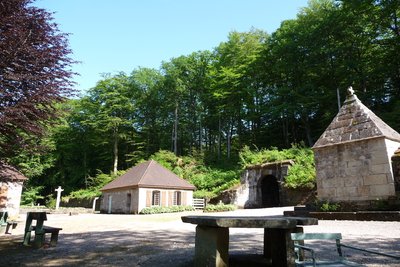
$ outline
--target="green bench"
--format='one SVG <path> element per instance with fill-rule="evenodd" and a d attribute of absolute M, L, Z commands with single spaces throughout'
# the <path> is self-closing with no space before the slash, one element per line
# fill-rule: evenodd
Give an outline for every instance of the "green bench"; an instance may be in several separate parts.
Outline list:
<path fill-rule="evenodd" d="M 343 255 L 342 248 L 346 248 L 373 254 L 392 258 L 400 260 L 400 256 L 392 255 L 371 250 L 356 247 L 347 245 L 341 243 L 342 236 L 341 233 L 292 233 L 291 237 L 294 242 L 295 253 L 296 255 L 296 261 L 295 259 L 296 266 L 365 266 L 358 263 L 347 260 Z M 330 261 L 317 261 L 315 251 L 310 247 L 303 245 L 306 240 L 336 240 L 336 245 L 337 259 Z M 311 260 L 305 260 L 305 252 L 309 252 L 311 256 Z"/>
<path fill-rule="evenodd" d="M 0 212 L 0 233 L 2 233 L 11 234 L 11 230 L 16 228 L 18 222 L 13 220 L 8 220 L 8 212 L 6 211 L 2 211 L 4 212 Z"/>
<path fill-rule="evenodd" d="M 33 231 L 35 234 L 33 245 L 36 249 L 42 247 L 45 243 L 45 233 L 51 233 L 50 246 L 57 246 L 59 232 L 63 228 L 52 227 L 43 225 L 45 220 L 47 220 L 46 212 L 28 212 L 26 220 L 25 231 L 23 244 L 27 246 L 31 244 L 31 232 Z M 36 221 L 36 225 L 32 225 L 32 221 Z"/>

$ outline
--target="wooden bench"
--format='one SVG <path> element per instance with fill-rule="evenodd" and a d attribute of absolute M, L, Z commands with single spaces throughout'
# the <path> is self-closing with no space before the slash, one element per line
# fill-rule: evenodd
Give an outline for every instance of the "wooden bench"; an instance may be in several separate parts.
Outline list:
<path fill-rule="evenodd" d="M 30 245 L 31 234 L 32 230 L 35 234 L 35 237 L 33 245 L 34 247 L 38 248 L 42 247 L 45 243 L 45 234 L 50 232 L 51 236 L 50 241 L 50 246 L 57 246 L 59 232 L 63 228 L 52 227 L 43 225 L 44 221 L 48 219 L 45 212 L 28 212 L 26 222 L 25 228 L 25 232 L 23 244 L 26 245 Z M 36 220 L 36 225 L 32 225 L 32 221 Z"/>
<path fill-rule="evenodd" d="M 347 245 L 341 243 L 342 236 L 341 233 L 291 233 L 291 237 L 294 243 L 296 258 L 295 262 L 297 266 L 365 266 L 354 262 L 350 261 L 346 259 L 343 255 L 342 248 L 346 248 L 368 253 L 383 256 L 392 258 L 400 260 L 400 256 L 392 255 L 371 250 L 356 247 Z M 304 245 L 305 240 L 335 240 L 337 256 L 335 260 L 329 261 L 317 261 L 315 252 L 313 248 Z M 305 252 L 309 252 L 311 256 L 311 260 L 305 260 Z"/>

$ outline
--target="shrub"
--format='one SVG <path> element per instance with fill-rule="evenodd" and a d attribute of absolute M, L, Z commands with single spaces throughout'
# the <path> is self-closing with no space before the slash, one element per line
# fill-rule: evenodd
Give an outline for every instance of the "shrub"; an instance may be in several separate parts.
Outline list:
<path fill-rule="evenodd" d="M 153 206 L 151 207 L 147 207 L 141 210 L 140 213 L 141 214 L 151 214 L 170 213 L 187 211 L 193 211 L 195 210 L 194 207 L 190 206 L 179 206 L 165 207 L 157 206 Z"/>
<path fill-rule="evenodd" d="M 205 209 L 204 207 L 204 212 L 216 212 L 231 211 L 236 210 L 236 206 L 231 204 L 224 204 L 220 203 L 216 205 L 210 204 L 206 205 Z"/>
<path fill-rule="evenodd" d="M 97 175 L 93 177 L 88 177 L 88 185 L 89 187 L 85 189 L 80 189 L 72 192 L 67 196 L 63 197 L 63 200 L 65 200 L 68 198 L 83 199 L 88 199 L 100 196 L 102 194 L 101 193 L 100 189 L 105 185 L 113 180 L 119 176 L 123 175 L 126 171 L 118 171 L 116 175 L 112 174 L 105 174 L 99 171 Z"/>
<path fill-rule="evenodd" d="M 23 190 L 21 198 L 21 205 L 35 205 L 39 199 L 44 199 L 44 197 L 40 195 L 40 191 L 43 190 L 44 186 L 38 186 L 34 187 L 32 186 L 33 187 L 28 187 Z"/>
<path fill-rule="evenodd" d="M 326 202 L 320 203 L 319 208 L 320 211 L 327 212 L 334 212 L 339 211 L 340 207 L 340 204 L 336 203 L 331 203 L 328 201 Z"/>

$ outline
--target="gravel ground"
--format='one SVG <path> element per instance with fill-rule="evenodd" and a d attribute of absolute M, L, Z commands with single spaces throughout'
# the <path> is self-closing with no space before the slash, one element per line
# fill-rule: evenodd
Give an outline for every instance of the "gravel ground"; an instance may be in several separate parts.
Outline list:
<path fill-rule="evenodd" d="M 187 212 L 176 214 L 146 215 L 122 215 L 88 214 L 71 215 L 65 214 L 49 214 L 46 225 L 58 227 L 62 227 L 57 247 L 47 247 L 37 249 L 21 246 L 25 222 L 25 215 L 20 216 L 20 222 L 10 235 L 0 235 L 0 266 L 161 266 L 169 267 L 193 265 L 195 228 L 197 226 L 181 222 L 180 217 L 184 215 L 204 214 L 200 212 Z M 318 225 L 304 227 L 304 232 L 341 232 L 343 236 L 343 243 L 366 248 L 373 248 L 383 252 L 400 254 L 400 222 L 358 221 L 324 221 L 320 220 Z M 230 232 L 230 253 L 234 255 L 239 254 L 262 254 L 263 229 L 244 229 L 232 228 Z M 353 260 L 371 266 L 400 266 L 400 262 L 374 256 L 363 255 L 359 253 L 345 252 L 346 256 Z M 282 214 L 284 210 L 292 210 L 292 207 L 281 208 L 246 210 L 239 210 L 222 214 L 249 215 L 277 215 Z M 317 256 L 328 257 L 334 253 L 332 247 L 327 247 L 325 243 L 317 243 Z"/>

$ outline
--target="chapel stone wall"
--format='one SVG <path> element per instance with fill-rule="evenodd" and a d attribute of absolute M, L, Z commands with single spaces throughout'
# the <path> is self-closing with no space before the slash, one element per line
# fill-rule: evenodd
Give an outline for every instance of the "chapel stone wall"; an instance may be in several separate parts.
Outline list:
<path fill-rule="evenodd" d="M 386 199 L 396 194 L 395 191 L 391 161 L 391 156 L 398 147 L 400 143 L 382 137 L 362 140 L 355 142 L 345 143 L 314 149 L 316 170 L 318 179 L 317 180 L 318 197 L 320 200 L 337 201 L 361 201 L 381 199 Z"/>

